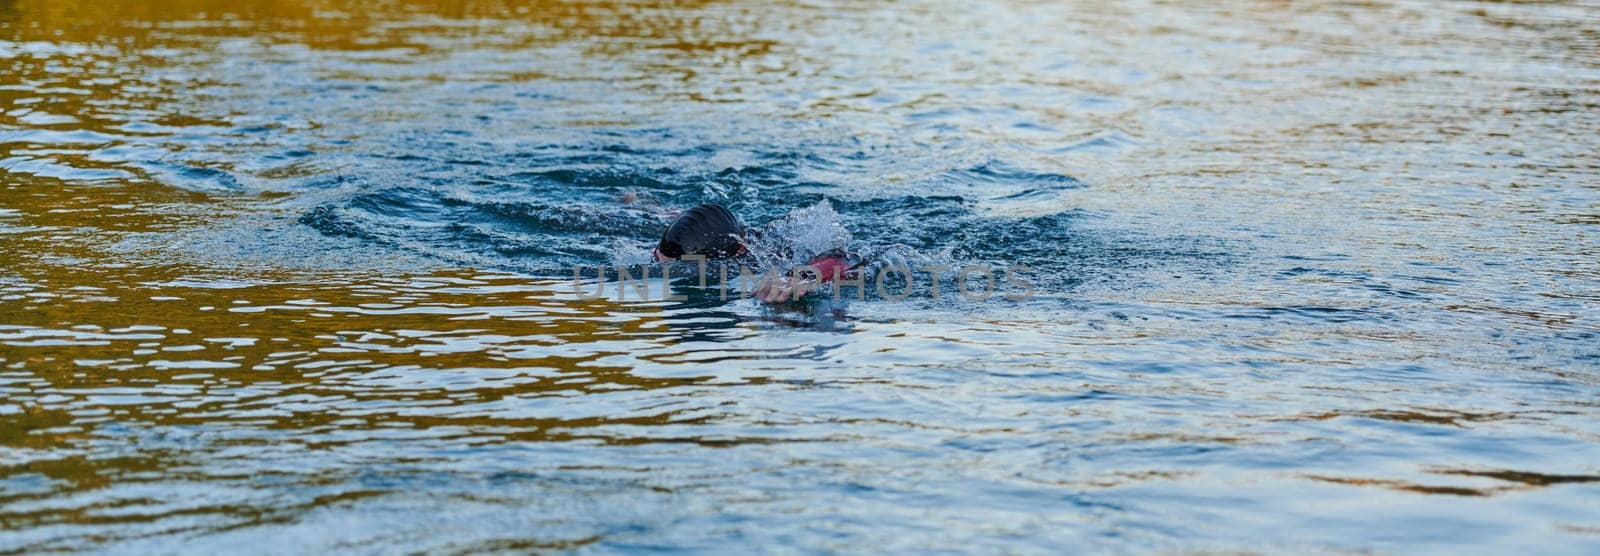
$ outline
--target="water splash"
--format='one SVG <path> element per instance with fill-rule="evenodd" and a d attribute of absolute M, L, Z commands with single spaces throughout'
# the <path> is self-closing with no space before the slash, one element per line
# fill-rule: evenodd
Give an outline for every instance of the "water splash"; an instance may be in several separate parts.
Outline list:
<path fill-rule="evenodd" d="M 794 210 L 784 216 L 765 225 L 756 237 L 750 239 L 747 246 L 760 262 L 783 265 L 802 264 L 823 253 L 835 250 L 850 251 L 854 237 L 829 200 L 825 199 L 811 206 Z"/>

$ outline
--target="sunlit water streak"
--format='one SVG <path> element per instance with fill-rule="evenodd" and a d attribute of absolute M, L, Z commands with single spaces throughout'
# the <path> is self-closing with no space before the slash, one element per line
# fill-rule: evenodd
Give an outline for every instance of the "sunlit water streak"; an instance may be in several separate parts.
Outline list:
<path fill-rule="evenodd" d="M 114 2 L 3 0 L 0 4 L 0 550 L 239 551 L 735 550 L 762 545 L 809 551 L 916 551 L 936 547 L 991 552 L 1202 550 L 1600 552 L 1600 244 L 1600 8 L 1588 3 L 1163 3 L 909 2 L 889 4 L 659 2 L 531 3 L 150 0 Z M 950 295 L 951 279 L 919 281 L 907 301 L 829 299 L 771 309 L 678 280 L 668 290 L 685 298 L 581 297 L 570 268 L 640 262 L 672 211 L 708 200 L 725 204 L 752 226 L 779 231 L 761 251 L 797 259 L 839 241 L 876 264 L 1028 265 L 1037 296 L 976 302 Z"/>

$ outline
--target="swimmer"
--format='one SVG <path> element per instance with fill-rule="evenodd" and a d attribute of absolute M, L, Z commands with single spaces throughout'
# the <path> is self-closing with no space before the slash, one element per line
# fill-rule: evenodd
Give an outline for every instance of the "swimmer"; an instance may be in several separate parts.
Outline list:
<path fill-rule="evenodd" d="M 663 262 L 677 261 L 686 256 L 702 256 L 709 260 L 732 259 L 747 255 L 746 239 L 756 235 L 755 231 L 746 229 L 730 211 L 717 204 L 703 204 L 683 212 L 665 231 L 653 252 L 655 260 Z M 861 268 L 862 262 L 851 266 L 842 250 L 832 250 L 813 258 L 798 272 L 791 271 L 779 280 L 763 283 L 754 293 L 754 297 L 768 303 L 795 301 L 854 270 Z"/>

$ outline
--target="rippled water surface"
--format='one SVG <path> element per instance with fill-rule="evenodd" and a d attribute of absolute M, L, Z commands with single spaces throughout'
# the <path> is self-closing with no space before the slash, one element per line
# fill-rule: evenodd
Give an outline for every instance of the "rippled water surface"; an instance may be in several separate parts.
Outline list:
<path fill-rule="evenodd" d="M 1591 3 L 1365 2 L 516 2 L 184 0 L 0 0 L 0 552 L 642 551 L 703 550 L 1066 552 L 1600 552 L 1600 7 Z M 874 264 L 1027 265 L 1035 297 L 974 302 L 950 295 L 951 276 L 919 280 L 904 302 L 876 297 L 769 307 L 676 281 L 681 300 L 579 296 L 571 266 L 636 264 L 676 208 L 714 201 L 791 239 L 842 241 Z"/>

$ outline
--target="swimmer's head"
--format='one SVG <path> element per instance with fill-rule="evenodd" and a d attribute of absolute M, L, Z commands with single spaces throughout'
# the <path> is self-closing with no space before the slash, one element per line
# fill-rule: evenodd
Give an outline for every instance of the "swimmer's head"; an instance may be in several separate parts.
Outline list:
<path fill-rule="evenodd" d="M 654 252 L 658 261 L 676 260 L 686 255 L 702 255 L 708 258 L 729 258 L 741 255 L 746 251 L 741 239 L 744 231 L 737 218 L 725 208 L 715 204 L 703 204 L 686 211 L 665 230 Z"/>

